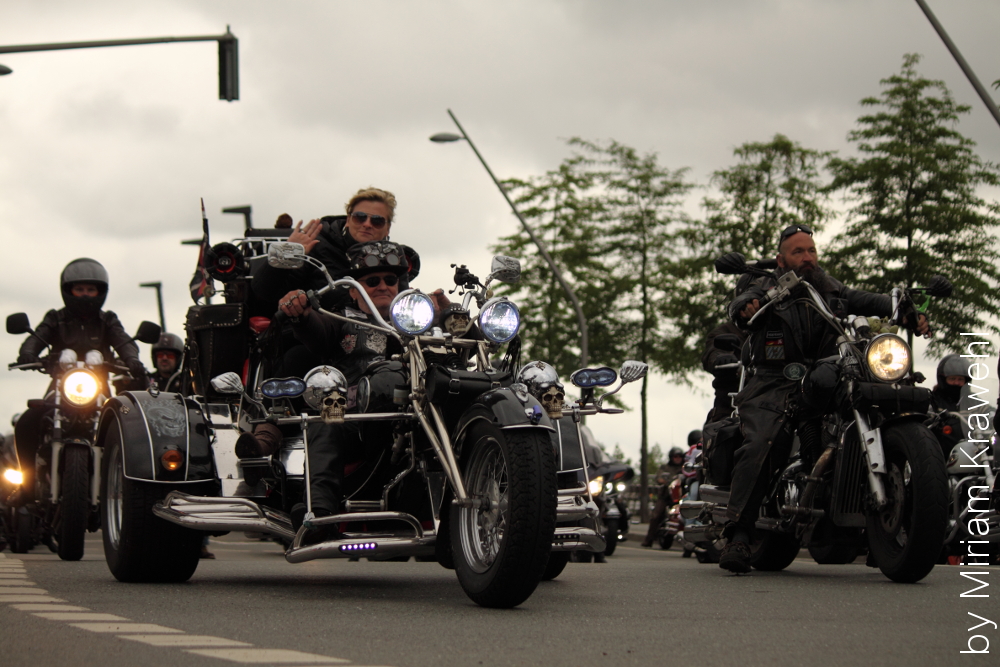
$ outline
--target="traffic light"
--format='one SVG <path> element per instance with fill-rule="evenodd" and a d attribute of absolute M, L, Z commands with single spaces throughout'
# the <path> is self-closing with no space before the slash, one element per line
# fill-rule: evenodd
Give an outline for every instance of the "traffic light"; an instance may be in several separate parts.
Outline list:
<path fill-rule="evenodd" d="M 219 99 L 230 101 L 239 100 L 238 40 L 229 30 L 227 25 L 227 33 L 218 39 L 219 51 Z"/>

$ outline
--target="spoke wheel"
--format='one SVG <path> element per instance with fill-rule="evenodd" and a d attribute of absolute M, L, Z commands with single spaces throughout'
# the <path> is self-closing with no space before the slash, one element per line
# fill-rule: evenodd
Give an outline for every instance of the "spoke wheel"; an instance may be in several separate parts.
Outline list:
<path fill-rule="evenodd" d="M 506 608 L 520 604 L 530 596 L 545 572 L 555 526 L 556 489 L 555 464 L 550 440 L 539 433 L 521 430 L 502 432 L 491 423 L 481 419 L 471 427 L 463 447 L 464 482 L 468 495 L 480 503 L 475 507 L 452 507 L 451 524 L 452 547 L 457 575 L 467 595 L 481 606 Z"/>

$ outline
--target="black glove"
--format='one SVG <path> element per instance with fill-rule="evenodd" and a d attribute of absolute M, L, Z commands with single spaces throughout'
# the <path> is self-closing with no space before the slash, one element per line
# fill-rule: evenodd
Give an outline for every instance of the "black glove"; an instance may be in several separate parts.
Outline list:
<path fill-rule="evenodd" d="M 722 354 L 717 357 L 713 368 L 718 368 L 719 366 L 736 363 L 740 360 L 733 354 L 726 353 L 728 354 Z"/>
<path fill-rule="evenodd" d="M 146 369 L 141 361 L 137 358 L 129 358 L 124 360 L 128 368 L 131 375 L 136 379 L 144 378 L 147 374 Z"/>
<path fill-rule="evenodd" d="M 21 364 L 38 363 L 41 361 L 39 356 L 36 354 L 20 354 L 17 359 L 17 364 Z"/>

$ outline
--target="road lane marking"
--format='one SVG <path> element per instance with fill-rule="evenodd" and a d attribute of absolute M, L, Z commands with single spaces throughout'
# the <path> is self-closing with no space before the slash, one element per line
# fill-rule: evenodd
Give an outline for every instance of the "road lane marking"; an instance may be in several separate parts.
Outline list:
<path fill-rule="evenodd" d="M 37 587 L 38 584 L 32 581 L 25 579 L 19 580 L 4 580 L 0 581 L 0 586 L 7 587 Z M 23 591 L 23 588 L 19 589 Z"/>
<path fill-rule="evenodd" d="M 20 586 L 0 586 L 0 595 L 7 594 L 27 594 L 31 593 L 36 594 L 43 595 L 48 593 L 48 591 L 40 588 L 28 588 Z"/>
<path fill-rule="evenodd" d="M 27 603 L 29 604 L 13 604 L 12 607 L 20 611 L 26 611 L 30 612 L 39 611 L 55 611 L 74 612 L 91 611 L 85 607 L 69 605 L 49 604 L 42 603 L 38 604 Z"/>
<path fill-rule="evenodd" d="M 334 658 L 292 650 L 255 648 L 235 648 L 231 649 L 189 649 L 184 652 L 242 663 L 263 664 L 267 663 L 276 664 L 342 664 L 349 663 L 349 660 Z"/>
<path fill-rule="evenodd" d="M 111 614 L 90 612 L 37 612 L 33 615 L 49 620 L 62 621 L 128 621 L 128 619 Z"/>
<path fill-rule="evenodd" d="M 70 626 L 93 632 L 102 633 L 121 633 L 136 634 L 159 633 L 180 633 L 183 631 L 154 624 L 121 622 L 122 623 L 106 623 L 93 622 L 89 623 L 71 623 Z"/>
<path fill-rule="evenodd" d="M 0 596 L 0 602 L 9 603 L 15 603 L 36 602 L 40 603 L 47 602 L 66 602 L 66 600 L 46 595 L 28 594 L 19 595 L 5 594 Z"/>
<path fill-rule="evenodd" d="M 119 638 L 137 641 L 157 647 L 195 647 L 202 646 L 206 647 L 215 646 L 252 646 L 248 643 L 219 637 L 197 635 L 151 634 L 143 635 L 119 635 Z"/>

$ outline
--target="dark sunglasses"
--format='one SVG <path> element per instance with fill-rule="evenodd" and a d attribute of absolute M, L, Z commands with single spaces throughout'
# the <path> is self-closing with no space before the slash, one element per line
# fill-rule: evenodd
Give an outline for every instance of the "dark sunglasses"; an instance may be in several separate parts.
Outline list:
<path fill-rule="evenodd" d="M 384 216 L 376 215 L 358 211 L 356 211 L 351 213 L 352 218 L 359 224 L 363 224 L 369 220 L 373 228 L 380 229 L 386 225 L 388 221 Z"/>
<path fill-rule="evenodd" d="M 391 287 L 397 285 L 398 281 L 398 277 L 394 275 L 380 276 L 373 276 L 375 275 L 364 278 L 362 282 L 369 287 L 374 288 L 378 286 L 382 282 L 384 282 L 386 286 Z"/>
<path fill-rule="evenodd" d="M 800 232 L 805 233 L 812 237 L 813 233 L 813 230 L 807 226 L 803 225 L 792 225 L 783 230 L 779 238 L 779 246 L 787 239 L 793 235 Z"/>

